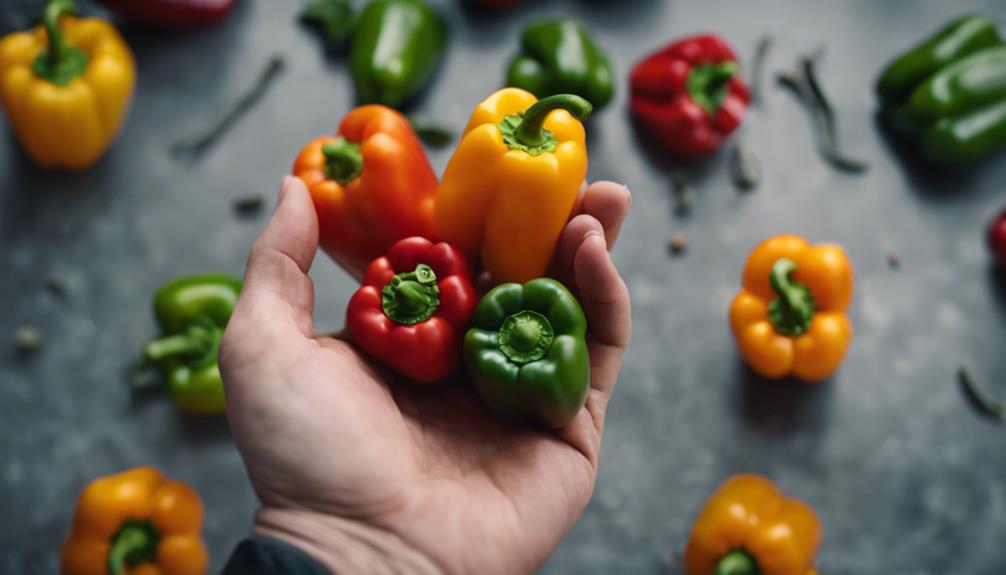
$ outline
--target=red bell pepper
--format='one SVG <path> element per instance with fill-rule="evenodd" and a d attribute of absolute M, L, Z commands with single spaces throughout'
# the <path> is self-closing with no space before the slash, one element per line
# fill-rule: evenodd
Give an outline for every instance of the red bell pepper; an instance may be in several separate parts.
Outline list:
<path fill-rule="evenodd" d="M 988 230 L 987 239 L 989 247 L 1002 266 L 1006 266 L 1006 209 L 1004 209 L 992 223 Z"/>
<path fill-rule="evenodd" d="M 99 0 L 106 6 L 131 18 L 151 25 L 181 28 L 197 27 L 214 23 L 226 16 L 238 0 Z"/>
<path fill-rule="evenodd" d="M 649 56 L 636 65 L 630 76 L 631 108 L 639 124 L 661 144 L 674 153 L 686 156 L 701 156 L 713 153 L 742 122 L 747 111 L 750 99 L 748 88 L 739 75 L 735 56 L 731 48 L 720 38 L 710 35 L 699 35 L 680 40 Z"/>
<path fill-rule="evenodd" d="M 463 254 L 448 243 L 433 243 L 422 237 L 410 237 L 397 242 L 390 247 L 386 255 L 373 261 L 366 270 L 362 284 L 349 301 L 347 313 L 347 327 L 358 345 L 370 355 L 396 371 L 417 381 L 432 382 L 449 375 L 459 365 L 461 342 L 477 301 L 470 270 Z"/>

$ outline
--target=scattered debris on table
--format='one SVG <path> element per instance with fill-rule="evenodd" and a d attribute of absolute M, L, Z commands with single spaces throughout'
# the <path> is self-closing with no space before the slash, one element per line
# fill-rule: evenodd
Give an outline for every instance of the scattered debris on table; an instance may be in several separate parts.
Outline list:
<path fill-rule="evenodd" d="M 890 250 L 887 254 L 886 259 L 888 267 L 892 270 L 896 270 L 900 268 L 902 264 L 902 257 L 899 251 L 895 250 Z"/>
<path fill-rule="evenodd" d="M 739 139 L 731 146 L 729 160 L 730 172 L 734 183 L 737 188 L 743 191 L 750 191 L 757 187 L 760 180 L 760 169 L 756 157 L 752 148 Z"/>
<path fill-rule="evenodd" d="M 22 325 L 17 328 L 14 334 L 14 344 L 16 352 L 20 355 L 29 355 L 34 353 L 42 347 L 44 342 L 43 335 L 39 329 L 30 325 Z"/>
<path fill-rule="evenodd" d="M 1006 403 L 993 398 L 981 387 L 977 384 L 974 377 L 969 368 L 965 365 L 961 365 L 958 369 L 957 376 L 958 382 L 972 406 L 981 414 L 1001 422 L 1006 422 Z"/>
<path fill-rule="evenodd" d="M 694 204 L 695 196 L 695 190 L 688 182 L 684 175 L 679 172 L 674 172 L 671 176 L 671 180 L 675 215 L 680 216 L 685 216 L 690 213 Z"/>
<path fill-rule="evenodd" d="M 687 238 L 684 232 L 676 232 L 668 242 L 668 248 L 672 255 L 681 255 L 687 250 Z"/>
<path fill-rule="evenodd" d="M 236 199 L 233 204 L 235 211 L 240 215 L 251 215 L 258 214 L 262 209 L 265 203 L 265 200 L 263 196 L 259 194 L 253 194 L 251 195 L 243 196 Z"/>
<path fill-rule="evenodd" d="M 408 115 L 409 121 L 417 135 L 424 143 L 434 148 L 441 148 L 445 147 L 454 141 L 455 137 L 454 132 L 440 123 L 436 120 L 428 116 L 416 114 Z"/>
<path fill-rule="evenodd" d="M 69 291 L 67 282 L 63 277 L 56 275 L 51 275 L 46 280 L 46 288 L 52 295 L 61 299 L 65 297 Z"/>

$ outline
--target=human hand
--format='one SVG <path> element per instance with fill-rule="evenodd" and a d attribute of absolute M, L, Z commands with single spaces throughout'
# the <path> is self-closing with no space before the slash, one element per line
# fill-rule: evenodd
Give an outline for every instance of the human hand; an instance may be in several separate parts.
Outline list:
<path fill-rule="evenodd" d="M 511 425 L 492 416 L 463 375 L 435 384 L 416 384 L 373 363 L 343 335 L 315 334 L 313 319 L 314 287 L 307 273 L 318 248 L 318 222 L 309 193 L 299 178 L 287 177 L 270 224 L 250 252 L 242 294 L 226 330 L 219 354 L 232 432 L 262 506 L 255 519 L 255 534 L 284 540 L 308 552 L 333 572 L 406 573 L 529 573 L 542 564 L 586 506 L 595 483 L 606 404 L 614 387 L 631 331 L 629 293 L 608 255 L 631 202 L 626 187 L 604 181 L 585 188 L 577 215 L 567 225 L 556 248 L 552 273 L 576 294 L 588 318 L 591 386 L 586 405 L 570 424 L 557 432 Z"/>

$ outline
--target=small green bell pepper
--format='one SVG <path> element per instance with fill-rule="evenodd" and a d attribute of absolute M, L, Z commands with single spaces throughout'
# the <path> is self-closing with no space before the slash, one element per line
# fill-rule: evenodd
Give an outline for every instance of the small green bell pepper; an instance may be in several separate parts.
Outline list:
<path fill-rule="evenodd" d="M 493 412 L 509 420 L 540 423 L 552 428 L 559 428 L 569 423 L 585 404 L 590 378 L 589 356 L 585 339 L 587 322 L 580 305 L 573 295 L 559 282 L 545 277 L 522 284 L 510 283 L 499 285 L 484 296 L 475 309 L 472 324 L 464 339 L 463 354 L 467 371 L 477 391 Z"/>
<path fill-rule="evenodd" d="M 925 157 L 934 162 L 948 165 L 968 163 L 980 159 L 1006 144 L 1006 48 L 1002 44 L 994 23 L 981 16 L 970 16 L 952 22 L 928 41 L 897 59 L 886 68 L 877 85 L 883 112 L 898 131 L 911 138 Z"/>
<path fill-rule="evenodd" d="M 614 91 L 613 69 L 609 59 L 590 37 L 583 25 L 571 19 L 537 21 L 530 24 L 522 31 L 520 52 L 511 61 L 507 73 L 507 86 L 522 88 L 541 98 L 557 94 L 570 93 L 583 97 L 590 102 L 595 110 L 599 110 L 611 101 Z"/>
<path fill-rule="evenodd" d="M 378 103 L 393 107 L 402 105 L 418 93 L 433 72 L 441 56 L 446 40 L 446 27 L 435 11 L 424 0 L 372 0 L 357 16 L 350 54 L 350 69 L 359 100 L 363 103 Z"/>
<path fill-rule="evenodd" d="M 143 357 L 145 361 L 160 368 L 164 375 L 166 391 L 171 399 L 184 410 L 201 414 L 223 413 L 224 409 L 224 392 L 217 360 L 217 354 L 222 333 L 232 313 L 241 289 L 241 280 L 225 275 L 210 274 L 177 278 L 164 285 L 155 293 L 153 302 L 155 316 L 165 337 L 147 342 L 143 348 Z"/>

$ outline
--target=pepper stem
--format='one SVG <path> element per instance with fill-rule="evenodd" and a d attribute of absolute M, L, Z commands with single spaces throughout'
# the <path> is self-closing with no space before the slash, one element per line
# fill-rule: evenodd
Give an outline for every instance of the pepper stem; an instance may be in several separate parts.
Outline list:
<path fill-rule="evenodd" d="M 67 43 L 59 24 L 63 14 L 76 14 L 76 7 L 73 0 L 50 0 L 43 13 L 42 22 L 47 34 L 47 49 L 38 54 L 33 63 L 33 70 L 36 75 L 60 86 L 66 85 L 85 70 L 87 66 L 87 56 L 81 51 Z"/>
<path fill-rule="evenodd" d="M 715 114 L 724 102 L 728 93 L 728 84 L 738 71 L 738 63 L 731 61 L 726 61 L 716 64 L 702 64 L 691 69 L 687 77 L 686 84 L 689 94 L 694 101 L 710 114 Z"/>
<path fill-rule="evenodd" d="M 183 332 L 159 339 L 148 341 L 143 348 L 143 357 L 147 362 L 154 363 L 170 358 L 181 358 L 194 367 L 206 365 L 216 359 L 217 352 L 222 334 L 222 330 L 206 317 L 200 316 L 193 319 Z"/>
<path fill-rule="evenodd" d="M 548 137 L 544 128 L 544 123 L 548 115 L 553 111 L 560 109 L 566 110 L 579 120 L 585 120 L 592 111 L 592 105 L 584 98 L 571 94 L 560 94 L 541 99 L 525 111 L 522 122 L 516 131 L 516 138 L 529 147 L 536 147 L 542 145 Z"/>
<path fill-rule="evenodd" d="M 771 270 L 769 280 L 772 288 L 778 297 L 769 304 L 769 319 L 776 331 L 781 334 L 790 337 L 795 337 L 803 334 L 809 329 L 815 310 L 813 294 L 806 285 L 792 280 L 791 276 L 797 269 L 796 263 L 786 258 L 781 258 L 774 263 Z"/>
<path fill-rule="evenodd" d="M 327 177 L 336 181 L 341 184 L 345 184 L 357 178 L 363 169 L 363 160 L 359 144 L 351 142 L 340 136 L 322 146 L 322 152 L 325 158 L 325 169 Z"/>
<path fill-rule="evenodd" d="M 435 272 L 431 267 L 420 262 L 413 271 L 397 274 L 392 279 L 382 290 L 382 309 L 387 317 L 400 324 L 411 325 L 427 320 L 434 314 L 439 305 L 439 291 Z"/>
<path fill-rule="evenodd" d="M 530 310 L 525 310 L 509 316 L 505 319 L 498 333 L 499 348 L 510 361 L 519 364 L 524 364 L 539 360 L 545 356 L 554 339 L 554 331 L 548 319 L 541 314 Z"/>
<path fill-rule="evenodd" d="M 754 559 L 744 550 L 739 549 L 730 552 L 724 556 L 717 565 L 715 570 L 714 575 L 758 575 L 760 571 Z"/>
<path fill-rule="evenodd" d="M 159 537 L 156 531 L 149 522 L 133 521 L 127 521 L 112 539 L 111 546 L 107 556 L 107 562 L 108 572 L 112 575 L 127 575 L 127 568 L 144 563 L 156 561 L 157 547 Z"/>

